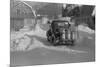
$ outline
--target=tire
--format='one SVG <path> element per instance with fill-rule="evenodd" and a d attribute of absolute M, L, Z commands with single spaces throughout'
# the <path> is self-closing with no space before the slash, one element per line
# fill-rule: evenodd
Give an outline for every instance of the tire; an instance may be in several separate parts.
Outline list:
<path fill-rule="evenodd" d="M 58 42 L 60 41 L 56 42 L 58 40 L 54 38 L 53 43 L 54 46 L 56 46 L 60 43 Z"/>
<path fill-rule="evenodd" d="M 46 36 L 47 34 L 47 42 L 48 40 L 51 44 L 52 43 L 54 42 L 54 38 L 51 32 L 51 30 L 48 30 Z"/>
<path fill-rule="evenodd" d="M 52 36 L 49 36 L 48 39 L 49 42 L 52 43 L 53 43 L 54 39 Z"/>
<path fill-rule="evenodd" d="M 49 40 L 50 42 L 51 32 L 49 29 L 46 34 L 48 42 Z"/>

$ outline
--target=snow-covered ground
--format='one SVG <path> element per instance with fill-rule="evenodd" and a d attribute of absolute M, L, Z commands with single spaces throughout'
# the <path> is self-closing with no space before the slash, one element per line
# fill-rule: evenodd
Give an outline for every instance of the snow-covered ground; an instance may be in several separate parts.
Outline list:
<path fill-rule="evenodd" d="M 79 36 L 78 41 L 76 45 L 72 47 L 60 46 L 54 47 L 49 45 L 53 45 L 49 43 L 46 39 L 46 34 L 45 36 L 46 32 L 45 29 L 45 25 L 43 26 L 44 28 L 43 27 L 38 24 L 37 23 L 36 30 L 32 31 L 26 30 L 25 29 L 20 31 L 21 32 L 11 32 L 11 53 L 10 57 L 11 56 L 10 60 L 11 65 L 19 65 L 23 66 L 27 65 L 48 64 L 68 63 L 85 62 L 95 61 L 95 40 L 94 36 L 95 32 L 95 30 L 93 34 L 93 30 L 92 30 L 87 27 L 83 25 L 79 25 L 76 29 L 78 30 L 79 34 Z"/>
<path fill-rule="evenodd" d="M 21 30 L 18 32 L 11 32 L 11 51 L 27 51 L 32 50 L 36 48 L 42 48 L 40 47 L 52 50 L 62 51 L 75 52 L 85 52 L 83 51 L 75 50 L 65 47 L 57 47 L 49 46 L 43 45 L 45 44 L 36 38 L 35 37 L 35 36 L 43 38 L 47 39 L 46 38 L 46 31 L 41 28 L 39 27 L 41 27 L 39 23 L 38 25 L 37 23 L 36 28 L 34 31 L 30 31 L 26 29 L 27 30 L 23 29 L 25 30 Z M 95 34 L 95 31 L 90 29 L 89 27 L 83 25 L 79 25 L 76 29 L 78 30 L 78 34 L 79 36 L 77 40 L 77 42 L 81 42 L 84 38 L 93 39 L 93 36 L 91 35 Z"/>
<path fill-rule="evenodd" d="M 91 29 L 87 26 L 83 25 L 78 25 L 77 28 L 78 33 L 78 37 L 77 41 L 78 43 L 83 41 L 84 38 L 90 39 L 94 39 L 95 35 L 95 31 Z"/>

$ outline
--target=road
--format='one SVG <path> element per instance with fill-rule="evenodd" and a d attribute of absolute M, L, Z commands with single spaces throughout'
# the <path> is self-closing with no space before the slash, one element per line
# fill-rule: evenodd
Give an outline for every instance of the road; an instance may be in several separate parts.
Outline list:
<path fill-rule="evenodd" d="M 34 43 L 30 45 L 28 49 L 25 49 L 28 51 L 11 51 L 10 58 L 10 64 L 13 65 L 24 66 L 31 65 L 35 65 L 50 64 L 54 64 L 69 63 L 85 62 L 88 62 L 95 61 L 95 34 L 90 34 L 86 32 L 82 32 L 84 31 L 80 32 L 80 34 L 82 39 L 83 40 L 75 44 L 75 46 L 64 47 L 60 46 L 61 47 L 54 47 L 50 45 L 53 45 L 49 43 L 43 35 L 45 34 L 42 33 L 40 33 L 40 30 L 34 33 L 37 33 L 33 35 L 29 34 L 31 35 L 27 34 L 26 36 L 30 38 L 31 38 L 31 40 L 33 39 L 32 43 Z M 40 34 L 38 36 L 38 32 Z M 43 31 L 41 29 L 41 31 L 41 32 Z M 45 33 L 45 31 L 43 32 Z"/>

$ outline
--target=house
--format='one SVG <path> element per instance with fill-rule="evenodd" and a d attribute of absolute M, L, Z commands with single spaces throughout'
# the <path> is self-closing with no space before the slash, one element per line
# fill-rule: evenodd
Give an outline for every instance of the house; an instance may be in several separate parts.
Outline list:
<path fill-rule="evenodd" d="M 12 30 L 15 31 L 19 31 L 19 29 L 20 29 L 27 26 L 28 28 L 31 24 L 32 27 L 32 23 L 33 25 L 35 18 L 34 20 L 34 16 L 31 9 L 29 7 L 23 3 L 19 1 L 17 1 L 11 0 L 10 11 L 10 28 L 12 32 Z"/>

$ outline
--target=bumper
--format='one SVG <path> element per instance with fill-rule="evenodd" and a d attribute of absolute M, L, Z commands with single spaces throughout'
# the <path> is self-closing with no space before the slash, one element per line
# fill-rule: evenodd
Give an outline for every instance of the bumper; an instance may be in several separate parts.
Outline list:
<path fill-rule="evenodd" d="M 73 45 L 74 43 L 74 41 L 72 40 L 61 40 L 63 41 L 59 41 L 54 44 L 55 45 Z"/>

